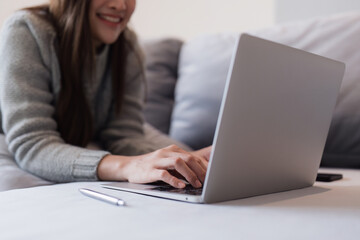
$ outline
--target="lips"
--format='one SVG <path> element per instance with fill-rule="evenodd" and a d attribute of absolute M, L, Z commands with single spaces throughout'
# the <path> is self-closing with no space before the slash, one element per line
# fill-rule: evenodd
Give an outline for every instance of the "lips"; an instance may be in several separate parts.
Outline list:
<path fill-rule="evenodd" d="M 122 22 L 123 21 L 123 17 L 111 15 L 103 14 L 98 13 L 97 16 L 102 20 L 108 23 L 113 24 L 118 24 Z"/>

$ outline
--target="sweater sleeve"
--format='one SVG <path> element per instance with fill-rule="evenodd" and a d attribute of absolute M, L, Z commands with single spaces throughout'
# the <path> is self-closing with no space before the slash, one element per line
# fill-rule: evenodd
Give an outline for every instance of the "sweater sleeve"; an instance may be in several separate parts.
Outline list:
<path fill-rule="evenodd" d="M 0 41 L 0 51 L 2 56 L 0 60 L 0 106 L 2 113 L 2 123 L 9 149 L 14 155 L 19 166 L 27 171 L 45 179 L 56 182 L 84 181 L 97 180 L 96 171 L 99 161 L 109 152 L 103 151 L 94 151 L 65 144 L 57 130 L 57 124 L 53 117 L 54 113 L 54 96 L 51 90 L 51 63 L 47 62 L 50 47 L 41 42 L 33 26 L 23 19 L 11 19 L 4 25 Z"/>

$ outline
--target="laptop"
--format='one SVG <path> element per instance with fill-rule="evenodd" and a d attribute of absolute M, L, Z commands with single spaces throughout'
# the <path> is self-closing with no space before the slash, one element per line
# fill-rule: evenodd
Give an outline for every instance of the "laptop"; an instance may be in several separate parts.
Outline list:
<path fill-rule="evenodd" d="M 331 121 L 345 69 L 345 64 L 340 62 L 247 34 L 242 34 L 237 41 L 230 66 L 214 137 L 212 151 L 203 188 L 199 190 L 193 189 L 189 186 L 184 189 L 176 189 L 169 186 L 120 182 L 105 184 L 102 187 L 170 199 L 198 203 L 213 203 L 309 187 L 314 184 L 317 174 Z"/>

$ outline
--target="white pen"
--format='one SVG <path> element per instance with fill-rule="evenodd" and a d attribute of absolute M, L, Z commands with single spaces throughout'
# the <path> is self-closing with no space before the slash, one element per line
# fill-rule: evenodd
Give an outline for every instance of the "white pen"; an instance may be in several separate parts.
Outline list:
<path fill-rule="evenodd" d="M 121 199 L 102 193 L 98 192 L 88 189 L 84 188 L 80 188 L 79 191 L 83 194 L 89 197 L 102 201 L 109 203 L 113 205 L 120 206 L 125 206 L 126 202 Z"/>

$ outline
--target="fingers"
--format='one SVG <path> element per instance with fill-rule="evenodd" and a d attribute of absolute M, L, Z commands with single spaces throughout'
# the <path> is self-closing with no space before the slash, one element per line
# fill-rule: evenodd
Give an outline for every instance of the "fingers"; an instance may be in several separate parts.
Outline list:
<path fill-rule="evenodd" d="M 203 148 L 199 150 L 192 152 L 193 154 L 198 155 L 205 159 L 207 163 L 209 161 L 212 150 L 212 146 L 208 146 L 210 147 Z"/>
<path fill-rule="evenodd" d="M 199 181 L 203 183 L 205 181 L 206 171 L 207 168 L 206 168 L 201 160 L 196 158 L 192 156 L 190 156 L 184 161 L 180 161 L 185 163 L 195 174 Z M 202 187 L 200 186 L 195 186 L 196 187 Z M 192 183 L 193 187 L 194 185 Z M 180 160 L 182 160 L 181 158 Z"/>
<path fill-rule="evenodd" d="M 173 170 L 182 176 L 193 186 L 197 188 L 201 187 L 203 181 L 204 183 L 207 169 L 207 161 L 202 156 L 190 153 L 183 150 L 174 145 L 156 151 L 136 158 L 133 161 L 129 161 L 125 166 L 127 174 L 127 179 L 129 182 L 140 183 L 147 183 L 160 180 L 165 182 L 176 188 L 184 188 L 185 186 L 184 182 L 169 172 L 169 171 Z"/>
<path fill-rule="evenodd" d="M 200 179 L 198 175 L 200 171 L 200 167 L 198 166 L 195 167 L 190 164 L 189 164 L 191 167 L 188 166 L 183 159 L 179 158 L 176 158 L 174 162 L 175 170 L 179 172 L 181 175 L 185 177 L 185 178 L 193 187 L 200 188 L 202 185 L 200 181 Z"/>
<path fill-rule="evenodd" d="M 187 156 L 185 158 L 183 155 L 183 158 L 178 157 L 176 158 L 170 157 L 172 158 L 164 158 L 159 160 L 156 167 L 168 170 L 172 170 L 173 169 L 177 171 L 179 173 L 193 186 L 197 188 L 201 187 L 202 186 L 201 182 L 203 182 L 205 178 L 206 173 L 206 169 L 203 168 L 197 161 L 192 158 Z"/>
<path fill-rule="evenodd" d="M 205 171 L 206 172 L 208 165 L 208 161 L 206 160 L 202 161 L 201 159 L 199 163 L 201 166 Z"/>
<path fill-rule="evenodd" d="M 162 181 L 167 183 L 176 188 L 184 188 L 186 186 L 185 183 L 180 180 L 172 175 L 166 170 L 157 170 L 156 173 L 158 179 Z"/>
<path fill-rule="evenodd" d="M 212 146 L 210 146 L 203 149 L 203 155 L 206 160 L 209 161 L 212 150 Z"/>
<path fill-rule="evenodd" d="M 168 150 L 168 151 L 167 155 L 170 157 L 178 157 L 183 158 L 186 162 L 190 162 L 190 164 L 192 160 L 196 160 L 197 162 L 205 172 L 205 174 L 207 169 L 208 163 L 208 159 L 204 158 L 202 155 L 192 154 L 180 148 L 175 145 L 171 145 L 167 147 L 162 150 Z M 211 147 L 206 147 L 208 148 L 203 148 L 208 152 L 210 152 L 206 155 L 208 155 L 210 154 L 211 150 Z M 200 151 L 191 152 L 194 153 L 204 150 L 198 150 Z M 199 179 L 203 182 L 204 179 Z M 190 158 L 193 157 L 193 159 Z"/>

